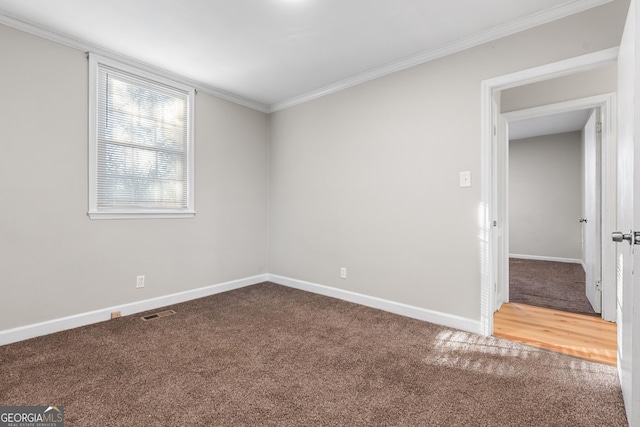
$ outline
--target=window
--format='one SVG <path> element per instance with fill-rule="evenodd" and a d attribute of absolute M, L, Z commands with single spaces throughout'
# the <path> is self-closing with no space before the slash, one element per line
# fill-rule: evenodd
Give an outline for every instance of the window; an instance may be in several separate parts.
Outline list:
<path fill-rule="evenodd" d="M 180 84 L 91 53 L 90 57 L 89 192 L 89 214 L 90 218 L 155 218 L 192 217 L 194 213 L 193 109 L 195 90 Z"/>

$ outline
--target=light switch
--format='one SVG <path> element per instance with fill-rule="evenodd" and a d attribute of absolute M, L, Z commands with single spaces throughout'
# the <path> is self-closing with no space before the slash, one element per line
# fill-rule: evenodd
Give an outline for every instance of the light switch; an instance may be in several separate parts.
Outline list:
<path fill-rule="evenodd" d="M 469 171 L 463 171 L 465 172 L 460 172 L 460 187 L 471 187 L 471 172 Z"/>

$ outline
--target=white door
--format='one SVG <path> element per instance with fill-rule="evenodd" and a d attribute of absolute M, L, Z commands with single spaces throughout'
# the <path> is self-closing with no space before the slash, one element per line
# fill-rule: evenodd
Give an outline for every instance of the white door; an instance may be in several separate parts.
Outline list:
<path fill-rule="evenodd" d="M 620 232 L 627 233 L 631 230 L 640 230 L 640 66 L 640 42 L 636 42 L 638 26 L 640 22 L 640 12 L 636 0 L 632 0 L 620 48 L 618 63 L 619 128 L 618 149 L 618 178 L 617 225 Z M 622 388 L 629 425 L 640 426 L 640 271 L 634 272 L 634 267 L 640 270 L 640 246 L 624 241 L 617 244 L 618 254 L 617 272 L 618 278 L 618 357 Z M 634 174 L 634 165 L 639 165 L 638 174 Z"/>
<path fill-rule="evenodd" d="M 601 151 L 597 128 L 598 118 L 598 112 L 594 108 L 584 128 L 584 180 L 585 190 L 583 228 L 584 253 L 586 277 L 585 288 L 587 297 L 596 313 L 601 313 L 602 308 L 601 277 L 601 218 L 600 211 L 601 201 L 600 156 Z"/>

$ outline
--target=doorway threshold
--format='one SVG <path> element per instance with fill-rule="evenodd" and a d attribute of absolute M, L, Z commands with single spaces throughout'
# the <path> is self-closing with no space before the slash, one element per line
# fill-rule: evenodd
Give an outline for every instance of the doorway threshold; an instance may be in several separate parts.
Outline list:
<path fill-rule="evenodd" d="M 579 358 L 612 366 L 617 366 L 617 325 L 596 317 L 516 303 L 505 303 L 494 315 L 494 336 L 561 353 Z"/>

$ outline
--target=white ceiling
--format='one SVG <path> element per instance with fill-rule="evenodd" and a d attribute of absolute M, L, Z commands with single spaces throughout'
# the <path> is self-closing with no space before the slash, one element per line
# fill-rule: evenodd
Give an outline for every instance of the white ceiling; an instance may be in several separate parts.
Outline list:
<path fill-rule="evenodd" d="M 509 123 L 509 140 L 514 140 L 540 136 L 556 134 L 576 131 L 580 131 L 584 128 L 589 116 L 590 109 L 585 109 L 561 113 L 517 121 Z"/>
<path fill-rule="evenodd" d="M 261 0 L 0 0 L 0 22 L 41 34 L 69 44 L 118 54 L 186 78 L 213 92 L 252 107 L 268 111 L 298 100 L 309 99 L 363 81 L 584 10 L 612 0 L 603 0 Z"/>

